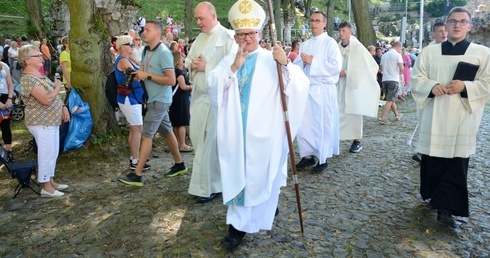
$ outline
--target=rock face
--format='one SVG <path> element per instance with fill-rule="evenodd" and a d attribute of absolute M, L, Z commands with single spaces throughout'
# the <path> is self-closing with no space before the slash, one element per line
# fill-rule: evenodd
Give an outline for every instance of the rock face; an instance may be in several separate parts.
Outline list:
<path fill-rule="evenodd" d="M 469 34 L 470 41 L 489 47 L 490 45 L 490 9 L 485 6 L 479 6 L 479 8 L 473 12 L 472 23 L 472 29 Z"/>
<path fill-rule="evenodd" d="M 131 4 L 134 1 L 122 0 L 95 0 L 95 5 L 101 15 L 110 36 L 119 35 L 128 30 L 134 27 L 133 23 L 135 22 L 135 16 L 139 9 L 139 7 Z"/>
<path fill-rule="evenodd" d="M 98 12 L 101 16 L 109 35 L 110 36 L 119 35 L 133 27 L 133 23 L 135 20 L 135 16 L 140 7 L 131 5 L 132 1 L 124 0 L 93 0 Z M 67 4 L 67 0 L 57 0 L 52 6 L 50 10 L 50 15 L 53 19 L 53 25 L 52 29 L 49 33 L 54 38 L 58 39 L 69 34 L 70 28 L 70 15 Z"/>

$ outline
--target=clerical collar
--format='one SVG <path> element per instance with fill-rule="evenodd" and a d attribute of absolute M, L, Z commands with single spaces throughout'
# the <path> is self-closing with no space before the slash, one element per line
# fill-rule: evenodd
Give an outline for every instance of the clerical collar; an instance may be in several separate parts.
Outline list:
<path fill-rule="evenodd" d="M 470 44 L 470 42 L 465 39 L 466 40 L 463 40 L 454 44 L 448 41 L 441 43 L 442 53 L 442 55 L 464 55 L 466 51 Z"/>
<path fill-rule="evenodd" d="M 348 43 L 344 45 L 342 42 L 341 45 L 344 49 L 345 48 L 350 44 Z"/>

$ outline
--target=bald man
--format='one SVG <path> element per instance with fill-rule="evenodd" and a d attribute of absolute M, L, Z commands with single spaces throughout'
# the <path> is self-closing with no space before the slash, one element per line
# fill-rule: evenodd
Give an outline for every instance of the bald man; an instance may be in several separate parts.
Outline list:
<path fill-rule="evenodd" d="M 217 197 L 222 190 L 222 185 L 217 152 L 216 127 L 216 123 L 215 114 L 212 110 L 208 93 L 206 82 L 208 74 L 225 56 L 236 53 L 238 49 L 234 39 L 234 32 L 225 28 L 218 22 L 215 8 L 210 2 L 202 2 L 196 6 L 194 14 L 198 28 L 199 27 L 201 32 L 194 42 L 191 49 L 186 58 L 185 64 L 190 73 L 190 79 L 193 84 L 192 97 L 190 109 L 191 118 L 190 121 L 190 137 L 195 150 L 195 156 L 193 164 L 192 175 L 189 188 L 189 193 L 198 197 L 197 203 L 207 203 Z"/>

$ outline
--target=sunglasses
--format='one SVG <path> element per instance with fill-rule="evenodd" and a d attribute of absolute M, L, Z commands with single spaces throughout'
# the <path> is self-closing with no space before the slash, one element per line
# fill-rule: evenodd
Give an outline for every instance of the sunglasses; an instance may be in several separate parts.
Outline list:
<path fill-rule="evenodd" d="M 140 41 L 142 39 L 136 38 L 133 40 Z"/>
<path fill-rule="evenodd" d="M 127 44 L 123 44 L 121 45 L 130 46 L 132 48 L 135 46 L 131 43 L 125 43 Z"/>

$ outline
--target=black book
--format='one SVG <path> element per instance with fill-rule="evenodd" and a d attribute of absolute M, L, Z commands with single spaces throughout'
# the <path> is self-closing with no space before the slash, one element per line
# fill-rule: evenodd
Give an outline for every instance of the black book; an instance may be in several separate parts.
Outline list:
<path fill-rule="evenodd" d="M 453 80 L 469 81 L 473 81 L 474 80 L 479 68 L 479 65 L 477 65 L 461 61 L 460 61 L 457 66 L 456 70 L 453 77 Z"/>

